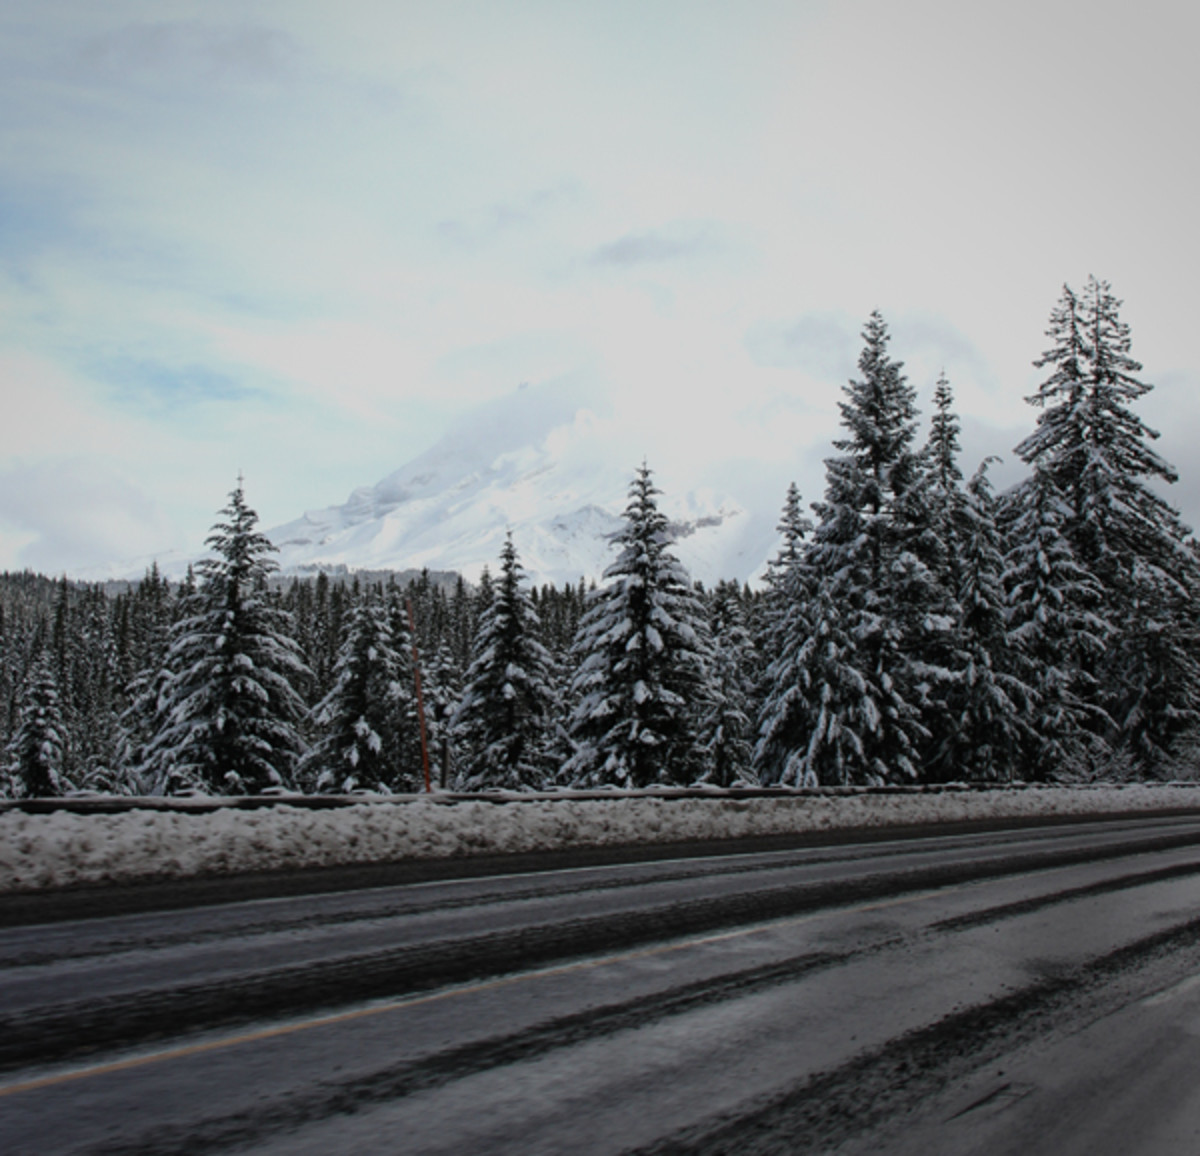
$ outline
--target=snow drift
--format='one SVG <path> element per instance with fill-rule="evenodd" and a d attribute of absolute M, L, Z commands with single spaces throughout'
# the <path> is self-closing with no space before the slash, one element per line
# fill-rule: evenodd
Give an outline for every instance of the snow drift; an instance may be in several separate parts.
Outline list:
<path fill-rule="evenodd" d="M 765 795 L 727 793 L 607 792 L 598 796 L 498 795 L 490 798 L 396 797 L 316 808 L 283 802 L 246 809 L 244 800 L 132 806 L 116 813 L 75 813 L 65 808 L 31 813 L 12 803 L 0 816 L 0 893 L 273 870 L 573 848 L 700 841 L 936 822 L 1200 809 L 1200 787 L 1193 784 L 1088 788 L 1042 787 L 1002 790 L 958 789 L 800 792 Z"/>

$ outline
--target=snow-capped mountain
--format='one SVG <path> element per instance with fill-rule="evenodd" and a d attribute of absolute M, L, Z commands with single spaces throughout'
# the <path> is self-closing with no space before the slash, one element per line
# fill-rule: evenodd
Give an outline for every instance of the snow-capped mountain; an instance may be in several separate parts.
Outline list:
<path fill-rule="evenodd" d="M 525 388 L 465 415 L 436 445 L 372 487 L 357 488 L 343 504 L 309 512 L 294 521 L 268 530 L 283 571 L 342 565 L 357 568 L 457 570 L 473 581 L 487 564 L 494 570 L 505 534 L 511 530 L 524 567 L 533 581 L 560 584 L 599 577 L 615 556 L 608 540 L 621 526 L 627 490 L 638 462 L 616 447 L 627 440 L 568 387 L 554 384 Z M 734 497 L 701 489 L 662 495 L 659 506 L 672 522 L 678 555 L 696 578 L 710 584 L 720 578 L 746 579 L 759 570 L 774 546 L 773 517 L 754 516 Z"/>

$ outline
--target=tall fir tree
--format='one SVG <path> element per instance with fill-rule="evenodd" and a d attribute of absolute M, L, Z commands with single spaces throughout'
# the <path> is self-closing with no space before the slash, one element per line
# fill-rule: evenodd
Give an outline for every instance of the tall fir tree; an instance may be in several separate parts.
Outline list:
<path fill-rule="evenodd" d="M 725 788 L 752 778 L 755 655 L 753 641 L 747 627 L 741 592 L 736 582 L 718 581 L 709 598 L 712 651 L 712 681 L 714 693 L 707 715 L 702 721 L 701 740 L 709 765 L 703 781 Z"/>
<path fill-rule="evenodd" d="M 819 523 L 807 558 L 816 586 L 809 613 L 794 615 L 761 718 L 756 759 L 774 768 L 784 782 L 833 784 L 911 781 L 919 776 L 920 748 L 928 737 L 920 712 L 932 675 L 928 665 L 911 657 L 924 643 L 921 631 L 944 629 L 943 619 L 928 612 L 939 597 L 937 581 L 911 549 L 912 530 L 903 504 L 921 474 L 921 463 L 912 447 L 916 426 L 915 393 L 888 351 L 889 333 L 878 311 L 867 320 L 858 378 L 848 384 L 840 407 L 847 436 L 833 444 L 842 454 L 827 461 L 827 495 L 817 507 Z"/>
<path fill-rule="evenodd" d="M 998 781 L 1013 778 L 1029 691 L 1013 672 L 1006 625 L 1003 554 L 995 501 L 987 476 L 988 458 L 965 487 L 959 463 L 961 428 L 950 383 L 943 371 L 936 382 L 929 436 L 922 453 L 922 474 L 905 496 L 903 506 L 912 552 L 923 563 L 922 587 L 906 632 L 910 659 L 928 675 L 921 710 L 929 735 L 921 762 L 926 780 Z"/>
<path fill-rule="evenodd" d="M 960 579 L 957 569 L 962 537 L 967 519 L 963 475 L 958 463 L 960 451 L 960 422 L 953 408 L 954 398 L 950 383 L 943 372 L 936 382 L 929 437 L 922 452 L 922 476 L 907 505 L 910 518 L 918 528 L 917 552 L 925 563 L 941 575 L 949 591 L 956 589 Z"/>
<path fill-rule="evenodd" d="M 704 776 L 708 765 L 698 733 L 698 724 L 712 701 L 711 646 L 703 604 L 672 550 L 667 520 L 658 508 L 650 469 L 643 463 L 632 481 L 622 529 L 612 541 L 621 554 L 604 572 L 605 584 L 590 596 L 572 647 L 578 663 L 570 690 L 575 702 L 570 724 L 571 739 L 577 748 L 564 768 L 564 776 L 574 784 L 643 787 L 656 783 L 690 783 Z"/>
<path fill-rule="evenodd" d="M 1053 346 L 1034 364 L 1051 372 L 1029 401 L 1041 410 L 1036 429 L 1016 450 L 1033 468 L 1037 486 L 1047 478 L 1066 505 L 1063 530 L 1079 562 L 1099 581 L 1114 634 L 1098 668 L 1099 692 L 1113 728 L 1112 740 L 1125 748 L 1148 775 L 1167 762 L 1176 739 L 1200 723 L 1200 667 L 1197 663 L 1199 570 L 1179 515 L 1150 485 L 1177 481 L 1175 470 L 1149 446 L 1158 436 L 1129 407 L 1153 388 L 1138 378 L 1143 366 L 1131 357 L 1130 329 L 1119 317 L 1120 304 L 1107 282 L 1090 277 L 1081 295 L 1065 286 L 1047 331 Z"/>
<path fill-rule="evenodd" d="M 969 661 L 963 647 L 964 609 L 959 600 L 966 577 L 963 566 L 966 546 L 978 524 L 965 491 L 958 462 L 960 426 L 949 381 L 943 372 L 936 381 L 929 437 L 916 459 L 917 467 L 906 487 L 893 496 L 892 535 L 896 555 L 893 563 L 891 600 L 898 620 L 906 663 L 906 695 L 919 709 L 924 727 L 930 732 L 921 747 L 921 777 L 929 777 L 932 754 L 948 736 L 943 732 L 954 712 L 948 701 L 959 692 Z"/>
<path fill-rule="evenodd" d="M 463 672 L 450 641 L 443 640 L 431 656 L 423 663 L 422 676 L 429 758 L 436 767 L 436 774 L 441 789 L 449 789 L 455 776 L 454 739 L 453 720 L 461 700 L 463 687 Z"/>
<path fill-rule="evenodd" d="M 448 643 L 451 648 L 456 667 L 460 672 L 465 670 L 470 661 L 470 653 L 474 627 L 473 594 L 463 577 L 459 574 L 450 598 L 447 610 L 448 616 Z"/>
<path fill-rule="evenodd" d="M 756 618 L 756 633 L 763 666 L 760 672 L 758 724 L 760 729 L 752 757 L 756 773 L 762 782 L 795 784 L 796 753 L 807 747 L 813 724 L 806 693 L 809 688 L 809 672 L 797 663 L 806 644 L 812 638 L 819 580 L 809 564 L 807 539 L 813 530 L 813 522 L 803 513 L 800 492 L 794 482 L 789 485 L 777 531 L 781 537 L 779 550 L 766 569 L 764 590 Z"/>
<path fill-rule="evenodd" d="M 929 722 L 933 735 L 927 765 L 927 779 L 985 782 L 1011 781 L 1023 773 L 1021 755 L 1030 734 L 1028 720 L 1034 692 L 1019 676 L 1015 650 L 1009 634 L 1007 597 L 1004 586 L 1005 567 L 995 499 L 987 477 L 988 458 L 961 493 L 961 501 L 953 501 L 953 565 L 950 572 L 958 615 L 951 637 L 950 676 Z"/>
<path fill-rule="evenodd" d="M 18 717 L 18 726 L 8 748 L 11 760 L 10 774 L 15 785 L 25 797 L 48 797 L 61 795 L 70 785 L 63 774 L 67 742 L 66 730 L 52 657 L 43 650 L 28 671 Z"/>
<path fill-rule="evenodd" d="M 349 614 L 348 629 L 336 660 L 331 691 L 311 711 L 318 738 L 300 761 L 300 781 L 315 790 L 348 793 L 357 789 L 388 793 L 397 788 L 401 765 L 401 736 L 408 694 L 403 678 L 406 665 L 395 648 L 385 608 L 376 591 L 361 592 Z"/>
<path fill-rule="evenodd" d="M 173 626 L 165 662 L 168 675 L 158 702 L 156 734 L 147 747 L 145 771 L 159 794 L 194 789 L 233 794 L 251 794 L 288 785 L 303 745 L 297 726 L 305 710 L 298 687 L 311 676 L 292 637 L 290 616 L 276 605 L 266 586 L 275 564 L 268 554 L 275 548 L 257 528 L 257 514 L 246 504 L 241 479 L 205 544 L 217 555 L 199 563 L 200 587 L 188 600 L 184 617 Z"/>
<path fill-rule="evenodd" d="M 764 580 L 767 591 L 772 592 L 785 586 L 794 570 L 803 560 L 806 539 L 812 532 L 814 526 L 803 510 L 801 495 L 796 482 L 789 484 L 779 522 L 776 528 L 780 536 L 780 546 L 774 558 L 768 564 Z"/>
<path fill-rule="evenodd" d="M 798 603 L 807 603 L 813 592 L 812 576 L 807 567 L 807 540 L 813 530 L 813 522 L 803 511 L 801 493 L 793 481 L 788 488 L 777 531 L 780 536 L 780 544 L 776 555 L 768 562 L 764 576 L 764 590 L 755 614 L 754 630 L 761 653 L 768 663 L 779 657 L 783 647 L 786 630 L 785 621 L 791 609 Z"/>
<path fill-rule="evenodd" d="M 536 789 L 545 785 L 554 774 L 551 746 L 554 717 L 554 663 L 541 638 L 541 626 L 510 532 L 501 551 L 499 578 L 494 582 L 491 599 L 479 618 L 473 649 L 474 658 L 464 678 L 465 686 L 453 721 L 461 786 L 468 791 L 491 788 Z"/>
<path fill-rule="evenodd" d="M 1112 726 L 1100 701 L 1098 682 L 1094 674 L 1114 629 L 1105 616 L 1104 587 L 1079 560 L 1064 529 L 1072 510 L 1049 476 L 1036 474 L 1008 495 L 1009 547 L 1003 581 L 1007 592 L 1010 636 L 1018 648 L 1016 673 L 1034 691 L 1030 724 L 1021 753 L 1025 777 L 1035 780 L 1090 777 L 1107 762 L 1109 751 L 1103 736 Z"/>
<path fill-rule="evenodd" d="M 131 616 L 129 665 L 133 672 L 125 684 L 125 705 L 121 718 L 124 740 L 120 761 L 122 772 L 134 793 L 144 793 L 153 787 L 143 776 L 149 767 L 148 747 L 157 732 L 160 721 L 159 708 L 171 676 L 166 663 L 172 622 L 178 619 L 187 600 L 187 583 L 181 584 L 179 595 L 172 600 L 169 582 L 162 577 L 155 562 L 144 576 L 134 593 Z M 193 582 L 190 595 L 195 593 Z"/>
<path fill-rule="evenodd" d="M 400 681 L 404 689 L 402 715 L 398 725 L 396 759 L 401 769 L 395 789 L 412 792 L 424 789 L 424 770 L 419 711 L 417 701 L 417 666 L 421 668 L 422 694 L 425 699 L 427 725 L 429 716 L 425 672 L 428 665 L 428 653 L 421 650 L 419 641 L 422 631 L 419 607 L 421 603 L 412 583 L 403 589 L 391 580 L 385 588 L 384 597 L 393 645 L 397 656 Z"/>

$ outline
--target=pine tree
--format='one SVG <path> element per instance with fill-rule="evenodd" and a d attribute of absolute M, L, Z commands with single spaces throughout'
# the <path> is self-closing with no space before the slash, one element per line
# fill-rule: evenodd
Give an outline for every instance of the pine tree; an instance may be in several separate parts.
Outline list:
<path fill-rule="evenodd" d="M 492 589 L 492 598 L 479 619 L 473 647 L 474 658 L 466 674 L 464 688 L 454 722 L 460 779 L 465 789 L 536 789 L 545 785 L 554 771 L 547 746 L 553 723 L 553 660 L 540 639 L 541 627 L 510 532 L 502 549 L 500 575 Z"/>
<path fill-rule="evenodd" d="M 1004 581 L 1008 593 L 1010 635 L 1019 648 L 1018 674 L 1034 691 L 1032 726 L 1023 752 L 1027 776 L 1041 781 L 1059 777 L 1091 777 L 1087 768 L 1105 761 L 1108 752 L 1102 736 L 1110 721 L 1098 700 L 1098 683 L 1093 674 L 1113 629 L 1104 616 L 1104 588 L 1078 559 L 1063 529 L 1071 514 L 1070 506 L 1047 474 L 1037 473 L 1010 494 L 1010 547 Z"/>
<path fill-rule="evenodd" d="M 808 548 L 805 540 L 813 531 L 813 523 L 802 511 L 800 492 L 794 482 L 789 485 L 778 529 L 782 539 L 777 555 L 768 565 L 757 625 L 758 649 L 767 663 L 761 673 L 759 723 L 760 731 L 753 758 L 757 776 L 766 783 L 792 782 L 793 754 L 807 746 L 813 722 L 804 690 L 807 686 L 808 673 L 797 666 L 798 654 L 813 634 L 813 615 L 819 582 L 808 561 Z"/>
<path fill-rule="evenodd" d="M 929 777 L 937 749 L 945 750 L 946 728 L 959 725 L 950 720 L 961 705 L 949 701 L 960 694 L 964 678 L 970 680 L 974 661 L 964 647 L 965 612 L 960 600 L 967 577 L 963 566 L 967 545 L 979 528 L 978 514 L 964 490 L 958 460 L 960 426 L 949 381 L 943 372 L 937 379 L 929 437 L 917 460 L 917 469 L 907 488 L 895 494 L 892 521 L 896 560 L 893 565 L 891 598 L 900 629 L 906 665 L 906 697 L 917 707 L 929 736 L 920 750 L 924 777 Z"/>
<path fill-rule="evenodd" d="M 1009 636 L 1007 599 L 1003 583 L 1005 569 L 995 501 L 986 475 L 990 459 L 984 461 L 953 508 L 954 564 L 952 574 L 958 618 L 951 638 L 951 674 L 930 724 L 934 737 L 928 762 L 930 778 L 943 780 L 1010 781 L 1022 772 L 1020 756 L 1029 735 L 1027 719 L 1033 692 L 1016 673 L 1016 656 Z"/>
<path fill-rule="evenodd" d="M 26 797 L 47 797 L 61 795 L 69 785 L 62 773 L 66 746 L 66 735 L 56 677 L 50 656 L 43 651 L 27 673 L 17 729 L 9 745 L 12 777 Z"/>
<path fill-rule="evenodd" d="M 10 624 L 13 616 L 6 609 L 6 589 L 0 584 L 0 742 L 6 747 L 14 731 L 16 687 L 16 668 L 19 651 L 12 633 Z M 0 781 L 0 794 L 7 793 L 4 783 Z"/>
<path fill-rule="evenodd" d="M 158 702 L 158 729 L 147 750 L 145 770 L 159 793 L 191 788 L 241 794 L 287 785 L 304 745 L 296 728 L 305 708 L 297 687 L 310 677 L 291 635 L 290 617 L 275 605 L 267 589 L 267 576 L 276 567 L 268 554 L 275 548 L 256 528 L 257 514 L 246 505 L 241 480 L 206 543 L 217 556 L 200 562 L 201 587 L 188 598 L 186 615 L 172 627 L 166 665 L 168 676 Z"/>
<path fill-rule="evenodd" d="M 456 667 L 464 672 L 471 659 L 470 653 L 474 630 L 473 607 L 474 598 L 465 580 L 459 575 L 449 602 L 448 611 L 448 641 L 452 651 Z"/>
<path fill-rule="evenodd" d="M 1200 722 L 1200 668 L 1196 663 L 1197 616 L 1194 595 L 1200 588 L 1200 570 L 1177 512 L 1149 487 L 1150 481 L 1175 482 L 1176 471 L 1148 445 L 1159 436 L 1128 408 L 1153 387 L 1137 378 L 1143 366 L 1132 358 L 1129 327 L 1119 317 L 1120 304 L 1107 283 L 1091 277 L 1080 296 L 1065 286 L 1047 332 L 1054 344 L 1034 365 L 1052 370 L 1030 402 L 1041 409 L 1036 430 L 1016 450 L 1038 475 L 1048 477 L 1066 505 L 1063 529 L 1080 563 L 1101 583 L 1109 619 L 1117 629 L 1098 674 L 1102 699 L 1115 730 L 1113 739 L 1129 750 L 1146 774 L 1167 760 L 1175 739 Z"/>
<path fill-rule="evenodd" d="M 910 446 L 915 435 L 915 395 L 901 371 L 902 363 L 889 359 L 887 327 L 876 311 L 867 321 L 859 364 L 860 378 L 849 383 L 840 409 L 848 437 L 833 443 L 842 455 L 828 460 L 826 498 L 816 507 L 820 521 L 806 559 L 816 585 L 807 613 L 793 612 L 781 655 L 773 666 L 773 684 L 762 713 L 755 759 L 784 782 L 835 784 L 916 780 L 921 746 L 929 736 L 921 720 L 921 707 L 935 672 L 910 656 L 923 648 L 925 632 L 945 629 L 944 617 L 930 612 L 940 597 L 938 582 L 912 550 L 913 529 L 903 508 L 909 490 L 920 477 L 920 461 Z"/>
<path fill-rule="evenodd" d="M 780 520 L 776 528 L 782 539 L 777 553 L 768 563 L 764 576 L 764 593 L 757 611 L 755 627 L 759 649 L 769 662 L 779 657 L 784 644 L 785 622 L 790 608 L 798 602 L 805 603 L 811 598 L 813 589 L 812 576 L 807 567 L 806 540 L 813 530 L 813 522 L 803 513 L 801 496 L 796 483 L 792 482 L 788 487 Z"/>
<path fill-rule="evenodd" d="M 789 484 L 779 522 L 776 528 L 781 537 L 781 543 L 776 555 L 768 564 L 764 580 L 768 591 L 773 592 L 786 585 L 789 577 L 803 559 L 806 539 L 813 529 L 812 521 L 803 512 L 801 495 L 796 483 Z"/>
<path fill-rule="evenodd" d="M 149 745 L 158 731 L 160 721 L 159 708 L 171 676 L 166 662 L 172 623 L 182 617 L 182 609 L 196 593 L 191 568 L 175 599 L 171 598 L 169 582 L 162 578 L 155 562 L 141 580 L 132 597 L 128 665 L 136 672 L 125 682 L 124 695 L 126 705 L 121 716 L 124 740 L 120 758 L 120 769 L 134 793 L 143 793 L 153 787 L 143 774 L 148 768 Z"/>
<path fill-rule="evenodd" d="M 137 787 L 120 763 L 126 737 L 119 717 L 124 704 L 117 645 L 109 600 L 99 585 L 76 586 L 69 656 L 71 707 L 68 721 L 71 731 L 69 743 L 73 756 L 67 772 L 80 789 L 104 793 L 128 794 Z"/>
<path fill-rule="evenodd" d="M 384 592 L 392 641 L 398 661 L 399 678 L 403 689 L 401 717 L 398 722 L 396 759 L 400 770 L 395 789 L 413 793 L 424 789 L 424 769 L 420 733 L 420 718 L 417 704 L 415 663 L 427 665 L 410 624 L 409 611 L 416 593 L 412 582 L 404 590 L 391 581 Z M 421 635 L 421 624 L 416 607 L 412 608 L 416 636 Z M 422 669 L 422 692 L 425 696 L 425 673 Z M 428 727 L 429 711 L 426 699 L 426 721 Z"/>
<path fill-rule="evenodd" d="M 908 517 L 918 528 L 916 551 L 926 564 L 941 575 L 950 591 L 956 589 L 960 580 L 957 569 L 962 538 L 968 518 L 962 473 L 958 464 L 960 424 L 953 407 L 953 391 L 944 373 L 937 379 L 929 437 L 922 453 L 923 475 L 906 505 Z"/>
<path fill-rule="evenodd" d="M 333 687 L 333 671 L 340 645 L 339 630 L 340 622 L 335 621 L 332 603 L 331 586 L 328 575 L 324 570 L 317 575 L 314 585 L 312 623 L 304 654 L 306 662 L 312 671 L 312 684 L 314 696 L 319 700 L 324 698 Z"/>
<path fill-rule="evenodd" d="M 431 762 L 435 764 L 438 781 L 443 790 L 450 787 L 455 771 L 453 720 L 462 697 L 463 673 L 449 641 L 442 641 L 431 658 L 423 665 L 423 691 L 426 715 L 428 751 Z"/>
<path fill-rule="evenodd" d="M 987 477 L 988 458 L 965 488 L 959 463 L 960 427 L 950 383 L 943 372 L 936 382 L 929 437 L 921 455 L 922 472 L 902 499 L 902 532 L 920 565 L 915 598 L 901 590 L 907 654 L 912 667 L 924 678 L 920 700 L 923 723 L 931 733 L 921 758 L 926 779 L 1001 781 L 1013 777 L 1028 690 L 1012 672 L 1005 621 L 1004 566 L 995 502 Z"/>
<path fill-rule="evenodd" d="M 751 777 L 753 746 L 754 647 L 742 607 L 741 594 L 736 582 L 717 582 L 710 598 L 710 631 L 712 639 L 712 681 L 714 693 L 709 710 L 702 724 L 701 741 L 710 767 L 702 780 L 724 788 Z"/>
<path fill-rule="evenodd" d="M 320 737 L 300 761 L 300 778 L 317 791 L 351 792 L 357 789 L 392 792 L 400 771 L 401 736 L 407 695 L 403 680 L 404 664 L 394 646 L 385 609 L 376 593 L 369 591 L 360 595 L 350 612 L 346 637 L 336 659 L 332 689 L 311 712 Z"/>
<path fill-rule="evenodd" d="M 495 597 L 495 586 L 489 567 L 485 564 L 482 569 L 478 585 L 471 602 L 469 621 L 469 629 L 471 656 L 474 656 L 474 647 L 478 634 L 479 623 L 490 607 Z"/>
<path fill-rule="evenodd" d="M 576 784 L 642 787 L 655 783 L 691 783 L 707 771 L 705 755 L 698 738 L 699 721 L 712 699 L 711 648 L 703 607 L 685 571 L 671 551 L 667 520 L 657 507 L 650 469 L 643 463 L 631 485 L 622 529 L 613 540 L 621 554 L 605 571 L 605 584 L 590 596 L 572 648 L 578 662 L 570 690 L 575 702 L 569 731 L 576 748 L 563 773 Z"/>

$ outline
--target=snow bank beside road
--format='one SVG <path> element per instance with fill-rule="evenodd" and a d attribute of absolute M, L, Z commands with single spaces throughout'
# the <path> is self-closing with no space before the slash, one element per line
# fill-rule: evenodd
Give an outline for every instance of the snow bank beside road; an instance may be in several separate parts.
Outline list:
<path fill-rule="evenodd" d="M 714 792 L 704 797 L 630 793 L 599 797 L 511 796 L 496 801 L 427 799 L 419 796 L 316 810 L 282 803 L 257 808 L 133 809 L 111 814 L 80 814 L 65 810 L 29 814 L 16 807 L 0 814 L 0 892 L 23 892 L 75 886 L 468 855 L 793 834 L 813 831 L 1013 817 L 1134 813 L 1144 811 L 1200 809 L 1200 785 L 1088 788 L 1044 787 L 990 791 L 962 789 L 892 792 L 815 792 L 745 797 Z"/>

